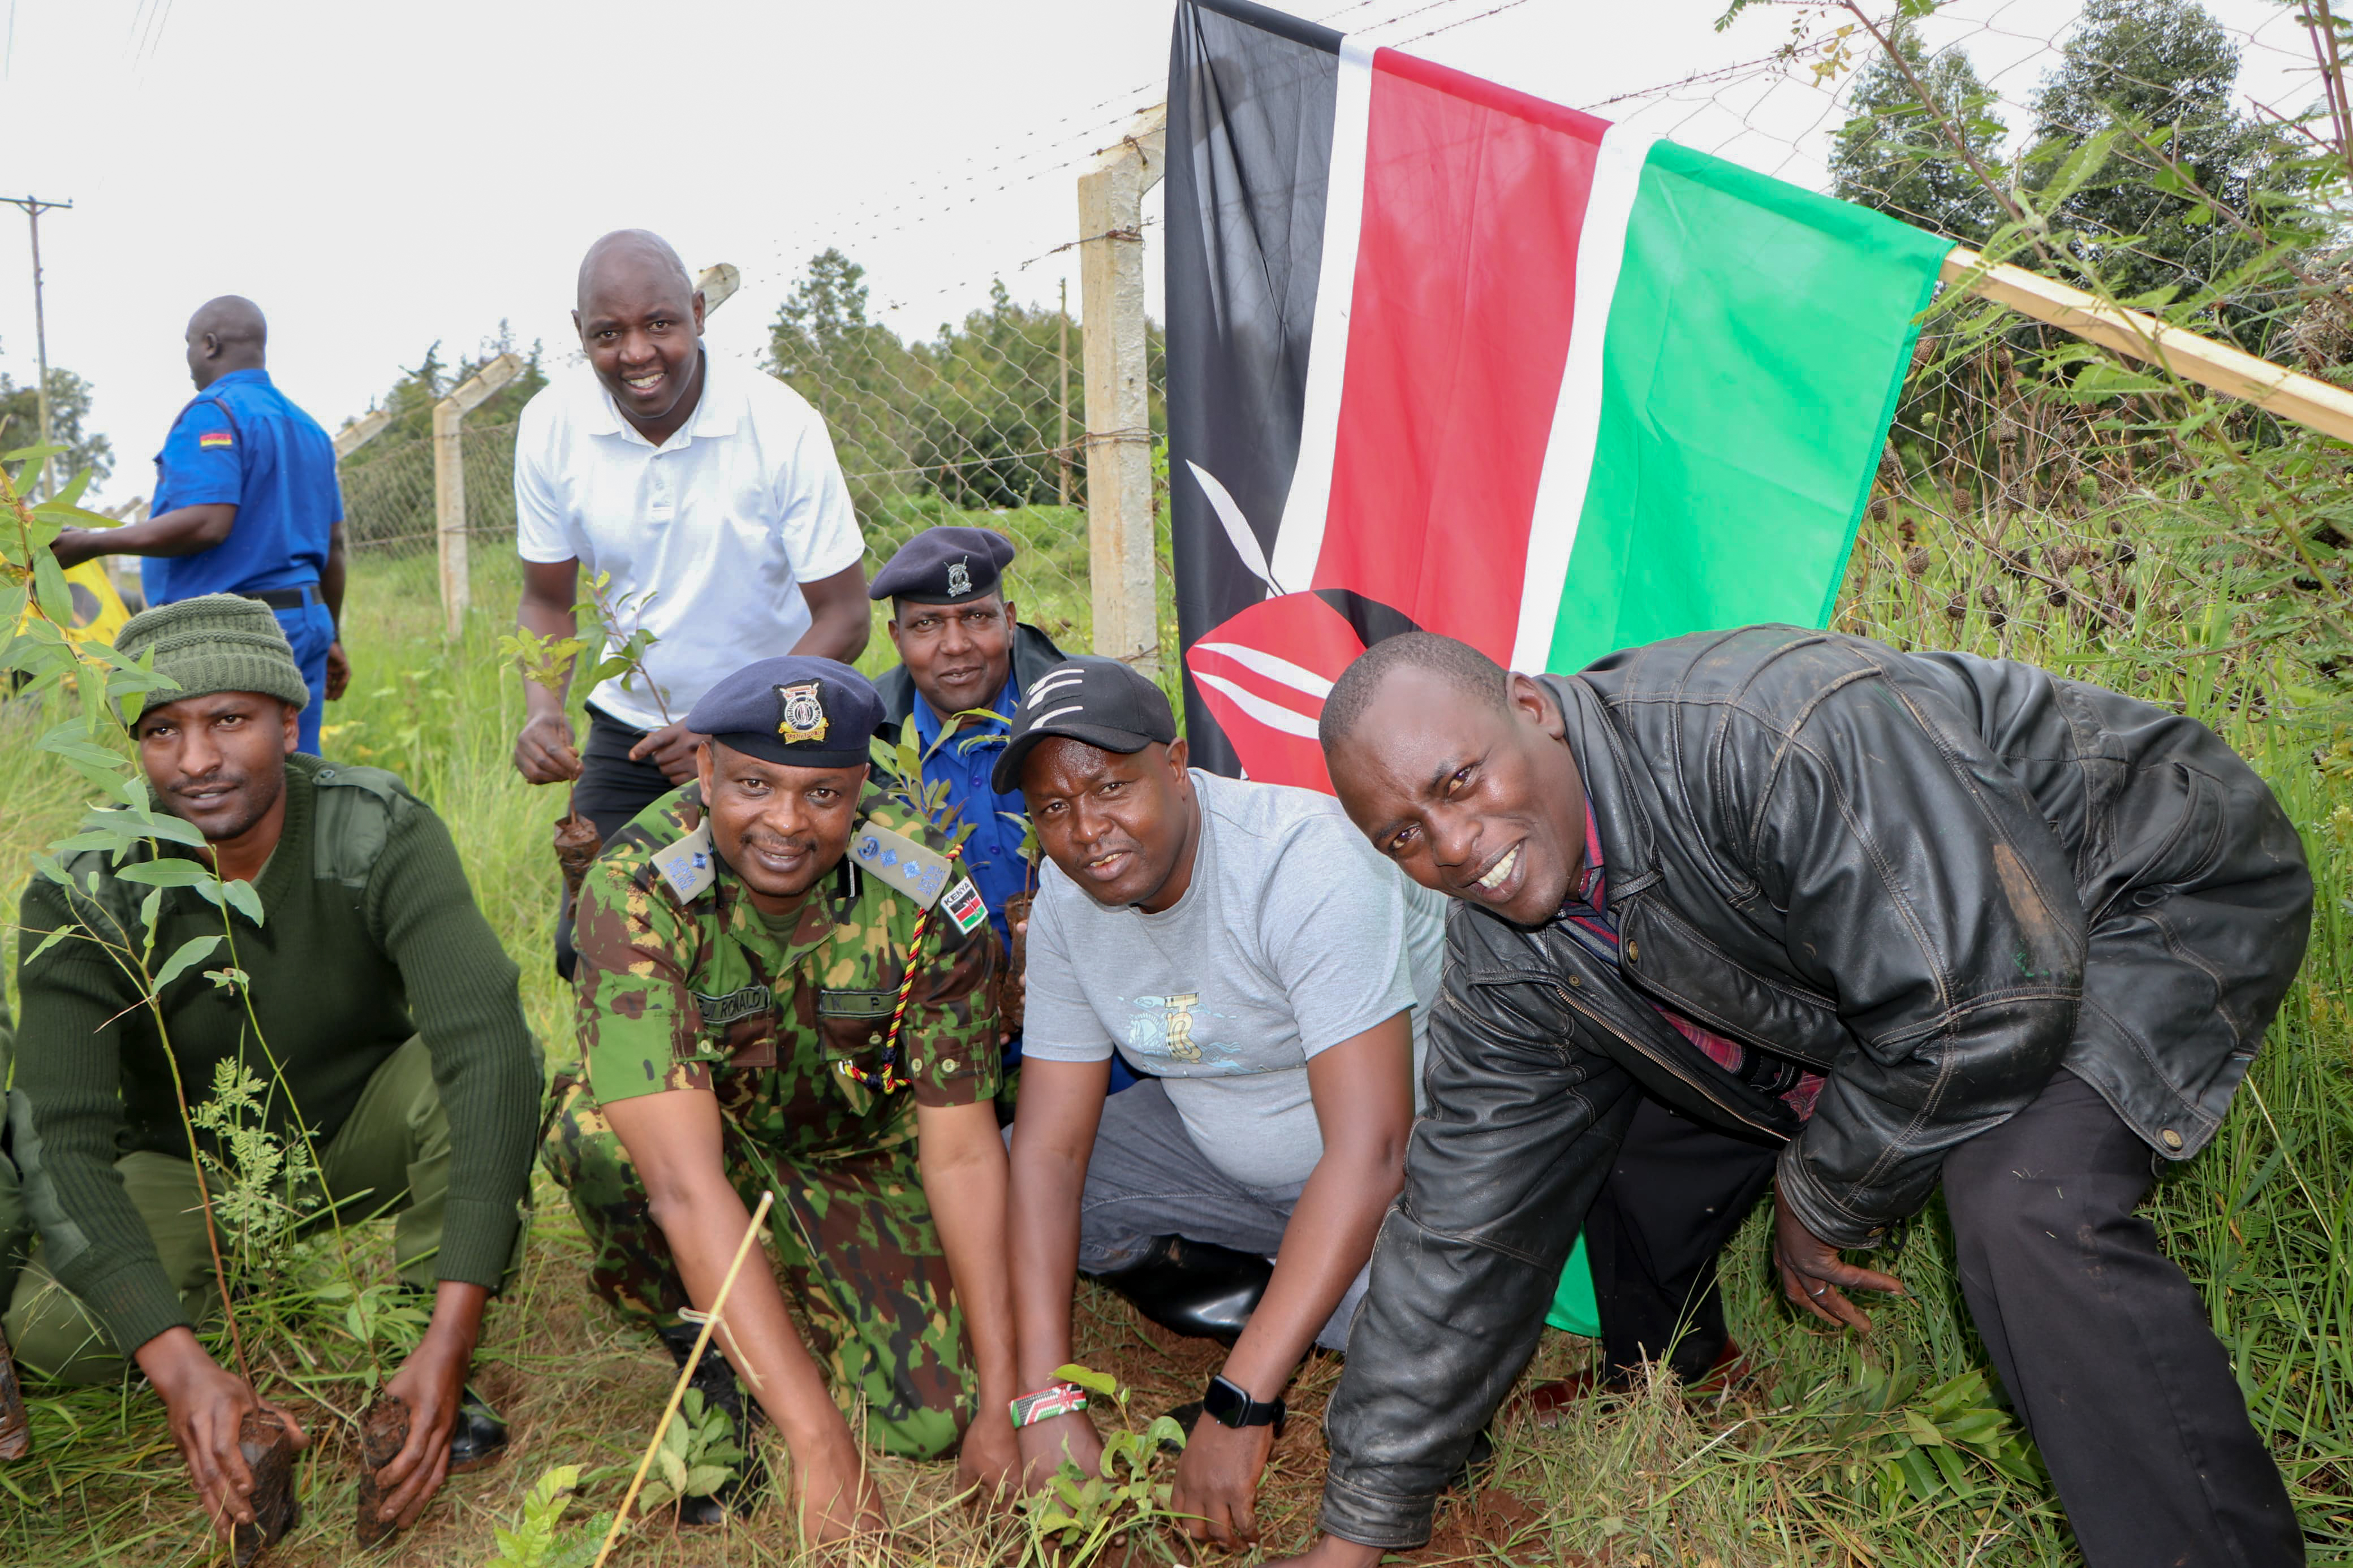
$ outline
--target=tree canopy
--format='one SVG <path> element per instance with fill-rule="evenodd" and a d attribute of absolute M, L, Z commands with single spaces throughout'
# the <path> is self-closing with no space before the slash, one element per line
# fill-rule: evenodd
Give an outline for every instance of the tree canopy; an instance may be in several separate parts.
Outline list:
<path fill-rule="evenodd" d="M 1905 70 L 1884 54 L 1876 55 L 1857 77 L 1850 100 L 1852 117 L 1837 134 L 1830 163 L 1834 195 L 1958 240 L 1981 244 L 2001 220 L 2000 205 L 1956 151 L 1938 121 L 1938 115 L 1954 124 L 1982 168 L 1999 169 L 2007 127 L 1993 111 L 1994 96 L 1979 79 L 1966 52 L 1957 47 L 1928 57 L 1914 26 L 1898 26 L 1890 42 L 1927 92 L 1936 112 L 1928 112 Z"/>
<path fill-rule="evenodd" d="M 93 387 L 89 382 L 65 367 L 53 365 L 47 371 L 51 442 L 68 449 L 50 462 L 50 473 L 56 481 L 87 468 L 94 482 L 105 479 L 113 469 L 113 452 L 109 437 L 88 428 Z M 20 384 L 0 372 L 0 451 L 32 446 L 39 439 L 38 394 L 32 381 Z"/>

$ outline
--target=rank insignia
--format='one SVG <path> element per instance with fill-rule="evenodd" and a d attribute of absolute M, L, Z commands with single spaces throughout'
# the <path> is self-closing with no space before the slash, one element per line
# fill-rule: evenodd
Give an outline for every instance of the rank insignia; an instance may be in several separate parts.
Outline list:
<path fill-rule="evenodd" d="M 961 596 L 973 591 L 968 568 L 968 559 L 960 559 L 947 563 L 947 593 L 951 597 Z"/>
<path fill-rule="evenodd" d="M 819 681 L 811 680 L 776 688 L 780 705 L 778 732 L 787 743 L 822 742 L 830 725 L 821 700 Z"/>
<path fill-rule="evenodd" d="M 930 908 L 946 889 L 950 865 L 946 858 L 877 823 L 866 822 L 854 830 L 850 847 L 851 858 L 868 869 L 884 877 L 886 883 L 914 900 L 920 907 Z"/>

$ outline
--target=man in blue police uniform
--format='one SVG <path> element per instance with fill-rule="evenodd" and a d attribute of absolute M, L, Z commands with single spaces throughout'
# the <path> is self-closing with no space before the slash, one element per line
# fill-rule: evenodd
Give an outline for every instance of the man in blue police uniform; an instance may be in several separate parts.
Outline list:
<path fill-rule="evenodd" d="M 870 598 L 893 601 L 886 628 L 902 663 L 875 681 L 885 709 L 879 734 L 895 743 L 909 716 L 914 719 L 926 784 L 946 783 L 952 823 L 973 826 L 962 854 L 1002 939 L 1009 939 L 1004 910 L 1009 900 L 1034 889 L 1034 879 L 1020 852 L 1024 828 L 1005 815 L 1024 812 L 1019 793 L 999 795 L 992 788 L 990 774 L 1023 689 L 1067 658 L 1040 629 L 1018 622 L 1015 605 L 1003 593 L 1002 573 L 1017 553 L 1016 545 L 993 529 L 944 525 L 920 532 L 895 552 L 869 586 Z M 937 744 L 944 729 L 955 733 L 947 745 Z"/>
<path fill-rule="evenodd" d="M 920 532 L 897 551 L 870 584 L 870 597 L 893 604 L 886 629 L 902 662 L 874 682 L 885 707 L 878 734 L 894 745 L 913 716 L 925 784 L 946 784 L 946 827 L 972 825 L 961 853 L 1008 954 L 1014 950 L 1007 907 L 1035 889 L 1035 876 L 1021 853 L 1023 801 L 1018 792 L 999 794 L 990 777 L 1023 690 L 1068 658 L 1040 629 L 1019 622 L 1001 580 L 1018 548 L 1000 532 L 978 527 L 940 526 Z M 1002 1010 L 1014 1037 L 1008 1062 L 1018 1058 L 1018 1002 L 1016 989 Z"/>
<path fill-rule="evenodd" d="M 110 530 L 66 530 L 51 547 L 64 567 L 109 553 L 147 557 L 142 578 L 150 607 L 224 591 L 259 601 L 271 608 L 294 651 L 311 697 L 300 721 L 299 751 L 319 755 L 322 702 L 341 698 L 350 674 L 337 634 L 344 585 L 343 513 L 332 442 L 320 425 L 275 388 L 265 367 L 266 324 L 259 308 L 246 299 L 227 295 L 202 305 L 188 323 L 186 360 L 198 395 L 181 411 L 156 458 L 157 480 L 145 521 Z"/>

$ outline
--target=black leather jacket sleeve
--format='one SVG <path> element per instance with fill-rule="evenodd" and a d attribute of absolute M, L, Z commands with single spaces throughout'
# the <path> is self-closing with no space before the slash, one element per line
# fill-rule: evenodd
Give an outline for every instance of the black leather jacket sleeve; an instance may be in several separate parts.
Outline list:
<path fill-rule="evenodd" d="M 1414 1131 L 1406 1189 L 1382 1226 L 1372 1258 L 1370 1290 L 1351 1332 L 1349 1368 L 1326 1413 L 1331 1458 L 1320 1522 L 1328 1532 L 1362 1544 L 1405 1549 L 1427 1541 L 1434 1502 L 1531 1355 L 1557 1279 L 1637 1103 L 1629 1077 L 1606 1056 L 1579 1047 L 1566 1009 L 1546 1010 L 1525 974 L 1482 974 L 1451 942 L 1445 985 L 1432 1008 L 1425 1079 L 1427 1114 Z"/>
<path fill-rule="evenodd" d="M 1810 1121 L 1781 1157 L 1778 1195 L 1818 1237 L 1842 1247 L 1869 1247 L 1926 1201 L 1950 1148 L 2005 1120 L 2034 1098 L 2058 1066 L 2073 1035 L 2082 992 L 2086 923 L 2064 851 L 2024 788 L 1989 750 L 1968 718 L 1932 688 L 1870 678 L 1845 681 L 1803 708 L 1794 723 L 1735 713 L 1726 722 L 1758 730 L 1721 748 L 1729 776 L 1716 820 L 1752 824 L 1742 856 L 1761 900 L 1778 913 L 1788 963 L 1813 985 L 1834 998 L 1852 1042 L 1832 1066 Z"/>

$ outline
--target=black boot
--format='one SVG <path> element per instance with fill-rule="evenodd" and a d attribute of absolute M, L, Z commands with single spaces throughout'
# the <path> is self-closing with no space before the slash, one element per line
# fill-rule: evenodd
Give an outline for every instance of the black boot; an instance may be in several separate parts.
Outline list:
<path fill-rule="evenodd" d="M 1216 1339 L 1230 1346 L 1237 1341 L 1271 1277 L 1272 1264 L 1255 1255 L 1172 1235 L 1156 1237 L 1135 1261 L 1090 1277 L 1124 1295 L 1150 1321 L 1178 1334 Z"/>
<path fill-rule="evenodd" d="M 491 1407 L 470 1384 L 464 1388 L 456 1421 L 450 1434 L 448 1474 L 456 1475 L 484 1468 L 502 1458 L 509 1440 L 506 1426 Z"/>
<path fill-rule="evenodd" d="M 752 1427 L 761 1416 L 756 1404 L 748 1405 L 735 1373 L 715 1343 L 707 1347 L 687 1386 L 702 1394 L 705 1409 L 716 1408 L 726 1415 L 733 1426 L 734 1441 L 744 1456 L 731 1478 L 712 1494 L 683 1497 L 677 1500 L 678 1524 L 682 1528 L 719 1525 L 729 1512 L 747 1518 L 754 1509 L 758 1490 L 765 1480 L 765 1468 Z M 698 1326 L 687 1324 L 656 1331 L 678 1366 L 683 1367 L 700 1332 Z"/>

